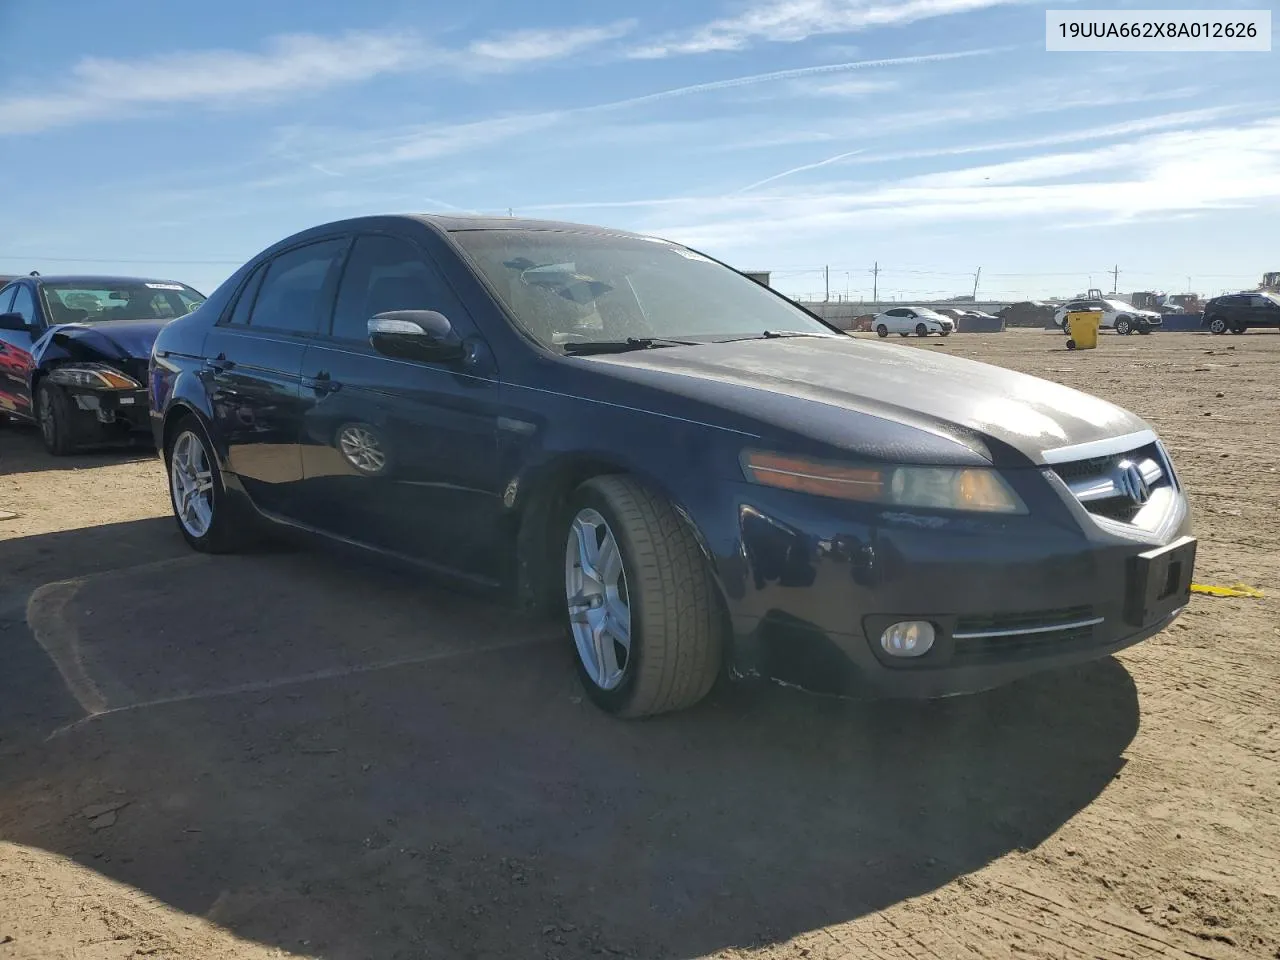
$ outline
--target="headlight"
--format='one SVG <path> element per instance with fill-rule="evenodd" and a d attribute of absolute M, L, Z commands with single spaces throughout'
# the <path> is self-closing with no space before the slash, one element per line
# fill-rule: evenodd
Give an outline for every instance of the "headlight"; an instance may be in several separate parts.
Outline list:
<path fill-rule="evenodd" d="M 996 471 L 986 468 L 923 467 L 918 466 L 874 467 L 851 466 L 768 452 L 746 451 L 741 458 L 744 474 L 750 482 L 826 497 L 895 506 L 1022 514 L 1028 511 L 1018 496 Z"/>
<path fill-rule="evenodd" d="M 104 365 L 69 365 L 56 368 L 48 375 L 51 381 L 62 385 L 114 390 L 128 390 L 139 389 L 142 385 L 134 379 L 119 371 Z"/>

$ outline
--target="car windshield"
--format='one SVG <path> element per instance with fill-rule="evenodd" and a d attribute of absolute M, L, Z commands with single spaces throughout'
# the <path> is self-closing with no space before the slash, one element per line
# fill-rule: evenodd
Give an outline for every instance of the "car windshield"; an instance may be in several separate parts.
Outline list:
<path fill-rule="evenodd" d="M 950 317 L 946 317 L 931 309 L 927 308 L 917 307 L 918 308 L 913 308 L 915 313 L 920 317 L 938 319 L 951 319 Z"/>
<path fill-rule="evenodd" d="M 637 237 L 544 230 L 463 230 L 452 234 L 521 326 L 535 339 L 547 345 L 635 340 L 673 339 L 703 342 L 785 333 L 838 336 L 817 320 L 760 285 L 718 263 L 677 244 Z"/>
<path fill-rule="evenodd" d="M 1280 295 L 1269 292 L 1262 292 L 1261 296 L 1269 300 L 1277 305 L 1280 305 Z"/>
<path fill-rule="evenodd" d="M 186 285 L 171 282 L 133 281 L 106 284 L 100 282 L 85 284 L 44 283 L 42 290 L 53 323 L 95 323 L 119 320 L 172 319 L 189 313 L 205 301 L 203 295 Z"/>
<path fill-rule="evenodd" d="M 1131 311 L 1137 309 L 1131 305 L 1119 300 L 1107 300 L 1103 302 L 1112 310 L 1119 311 Z"/>

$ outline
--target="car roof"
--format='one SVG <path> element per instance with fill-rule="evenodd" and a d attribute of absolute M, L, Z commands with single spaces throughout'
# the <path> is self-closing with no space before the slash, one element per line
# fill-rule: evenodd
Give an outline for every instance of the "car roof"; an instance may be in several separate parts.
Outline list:
<path fill-rule="evenodd" d="M 447 232 L 474 230 L 541 230 L 629 236 L 638 238 L 644 235 L 625 230 L 565 221 L 483 215 L 453 214 L 413 214 L 408 216 Z"/>

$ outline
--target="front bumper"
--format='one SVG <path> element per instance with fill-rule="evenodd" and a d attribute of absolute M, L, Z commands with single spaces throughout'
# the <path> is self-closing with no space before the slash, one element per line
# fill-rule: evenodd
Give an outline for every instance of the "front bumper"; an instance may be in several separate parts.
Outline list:
<path fill-rule="evenodd" d="M 144 388 L 129 390 L 106 390 L 83 387 L 64 387 L 70 400 L 77 422 L 77 426 L 90 435 L 95 431 L 107 438 L 138 433 L 151 433 L 148 403 L 148 391 Z"/>
<path fill-rule="evenodd" d="M 734 635 L 733 671 L 740 675 L 766 677 L 814 691 L 864 697 L 935 698 L 987 689 L 1036 672 L 1105 657 L 1163 630 L 1180 611 L 1168 610 L 1134 623 L 1130 597 L 1135 557 L 1189 533 L 1190 518 L 1180 493 L 1174 520 L 1159 537 L 1121 534 L 1097 524 L 1075 503 L 1048 497 L 1027 516 L 995 518 L 956 514 L 896 512 L 821 502 L 814 498 L 741 484 L 731 551 L 713 547 Z M 891 658 L 877 643 L 883 628 L 899 620 L 928 620 L 938 633 L 928 654 L 914 659 Z M 1190 563 L 1179 573 L 1190 585 Z"/>

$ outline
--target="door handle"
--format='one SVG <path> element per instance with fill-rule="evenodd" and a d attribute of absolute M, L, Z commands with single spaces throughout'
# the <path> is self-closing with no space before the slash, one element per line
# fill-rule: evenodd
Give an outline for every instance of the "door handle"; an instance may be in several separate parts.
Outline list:
<path fill-rule="evenodd" d="M 318 395 L 322 396 L 337 392 L 341 388 L 342 384 L 331 379 L 331 375 L 326 371 L 320 371 L 311 379 L 310 386 Z"/>

